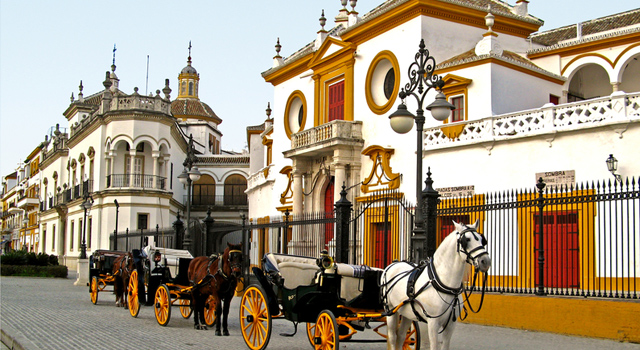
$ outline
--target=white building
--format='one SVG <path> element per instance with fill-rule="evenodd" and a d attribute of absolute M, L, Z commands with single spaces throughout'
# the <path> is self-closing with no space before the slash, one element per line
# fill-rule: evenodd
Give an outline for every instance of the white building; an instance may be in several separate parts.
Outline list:
<path fill-rule="evenodd" d="M 69 122 L 68 131 L 57 126 L 43 145 L 41 157 L 41 177 L 40 196 L 44 202 L 40 216 L 40 232 L 41 251 L 59 256 L 61 262 L 73 268 L 80 251 L 84 231 L 88 255 L 95 249 L 108 249 L 114 245 L 110 238 L 116 228 L 120 234 L 126 230 L 133 232 L 163 233 L 171 228 L 179 212 L 184 221 L 187 199 L 186 186 L 178 181 L 187 152 L 189 137 L 193 136 L 196 164 L 203 176 L 193 184 L 193 196 L 191 210 L 191 226 L 206 216 L 206 211 L 211 207 L 213 219 L 238 219 L 240 210 L 246 210 L 246 197 L 243 193 L 248 175 L 249 160 L 247 155 L 231 153 L 221 150 L 222 133 L 217 128 L 222 121 L 207 104 L 199 100 L 198 93 L 199 76 L 189 57 L 187 65 L 178 76 L 178 98 L 171 102 L 168 78 L 164 88 L 146 96 L 140 95 L 136 87 L 131 95 L 120 90 L 114 62 L 104 81 L 105 89 L 85 98 L 81 81 L 77 100 L 73 98 L 64 114 Z M 80 206 L 90 196 L 94 203 L 87 212 Z M 125 248 L 121 242 L 117 250 L 131 250 L 131 246 Z"/>
<path fill-rule="evenodd" d="M 252 220 L 272 220 L 288 209 L 294 214 L 331 211 L 343 184 L 349 189 L 347 197 L 353 203 L 363 202 L 380 190 L 396 189 L 415 202 L 416 194 L 416 133 L 398 134 L 390 127 L 389 116 L 400 102 L 397 94 L 409 84 L 409 71 L 423 39 L 429 54 L 435 59 L 435 73 L 446 82 L 442 91 L 456 109 L 444 123 L 433 119 L 427 110 L 422 147 L 423 178 L 430 167 L 436 188 L 467 188 L 474 194 L 518 188 L 533 188 L 540 174 L 572 173 L 571 183 L 612 178 L 604 162 L 611 153 L 619 160 L 619 172 L 624 179 L 640 173 L 636 149 L 640 139 L 640 9 L 538 33 L 543 21 L 528 13 L 528 1 L 518 0 L 515 5 L 493 0 L 470 1 L 448 0 L 437 1 L 389 0 L 363 16 L 344 7 L 337 12 L 335 28 L 325 30 L 322 18 L 315 40 L 285 59 L 279 55 L 281 44 L 286 46 L 286 38 L 280 35 L 272 68 L 262 73 L 264 80 L 274 86 L 273 114 L 263 125 L 248 128 L 251 157 L 251 173 L 248 184 L 249 215 Z M 276 249 L 277 237 L 253 236 L 252 261 L 259 261 L 258 253 Z M 408 239 L 394 248 L 393 258 L 406 258 Z M 423 108 L 434 101 L 437 89 L 432 89 L 425 98 Z M 417 109 L 417 100 L 408 95 L 406 102 L 411 113 Z M 364 262 L 372 264 L 373 256 L 364 256 Z"/>

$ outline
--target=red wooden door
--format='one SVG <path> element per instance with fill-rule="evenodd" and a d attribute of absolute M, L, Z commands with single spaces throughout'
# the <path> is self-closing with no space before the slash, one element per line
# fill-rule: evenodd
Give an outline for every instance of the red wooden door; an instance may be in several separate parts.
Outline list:
<path fill-rule="evenodd" d="M 344 120 L 344 81 L 329 86 L 329 121 L 336 120 Z"/>
<path fill-rule="evenodd" d="M 578 230 L 578 213 L 554 212 L 552 213 L 545 213 L 543 218 L 544 238 L 544 256 L 545 260 L 544 273 L 544 285 L 547 287 L 558 288 L 579 288 L 578 263 L 579 263 Z M 538 249 L 539 216 L 534 214 L 535 226 L 535 248 Z M 536 282 L 539 283 L 538 275 L 536 272 Z M 534 260 L 537 260 L 537 254 L 534 254 Z"/>
<path fill-rule="evenodd" d="M 391 229 L 390 231 L 391 223 L 389 222 L 377 222 L 372 224 L 372 229 L 374 236 L 374 267 L 384 268 L 391 263 L 391 249 L 392 245 L 391 236 Z"/>
<path fill-rule="evenodd" d="M 334 211 L 334 183 L 333 178 L 328 185 L 325 191 L 324 208 L 326 218 L 333 218 L 334 216 L 333 209 Z M 328 247 L 329 242 L 333 239 L 334 233 L 334 223 L 325 223 L 325 235 L 324 240 L 325 248 L 329 248 Z"/>

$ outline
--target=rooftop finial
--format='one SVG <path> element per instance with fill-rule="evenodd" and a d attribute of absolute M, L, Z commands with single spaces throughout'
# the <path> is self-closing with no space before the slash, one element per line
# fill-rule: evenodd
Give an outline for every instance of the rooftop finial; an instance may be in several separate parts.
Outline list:
<path fill-rule="evenodd" d="M 357 3 L 357 0 L 350 0 L 350 6 L 352 7 L 352 11 L 350 12 L 355 12 L 355 8 Z"/>
<path fill-rule="evenodd" d="M 275 56 L 280 57 L 281 46 L 279 40 L 279 36 L 277 39 L 277 44 L 275 46 L 276 51 L 277 55 Z"/>
<path fill-rule="evenodd" d="M 320 19 L 319 17 L 319 21 L 321 26 L 321 31 L 324 31 L 324 27 L 326 23 L 326 17 L 325 19 L 324 9 L 322 9 L 322 13 Z"/>
<path fill-rule="evenodd" d="M 116 67 L 115 62 L 116 47 L 116 45 L 114 42 L 113 55 L 112 64 L 111 68 L 112 72 L 115 72 Z"/>
<path fill-rule="evenodd" d="M 347 9 L 346 8 L 348 1 L 349 0 L 341 0 L 341 4 L 343 7 L 343 9 Z"/>
<path fill-rule="evenodd" d="M 78 97 L 79 102 L 83 102 L 84 101 L 83 96 L 83 87 L 82 80 L 80 80 L 79 90 Z"/>
<path fill-rule="evenodd" d="M 270 117 L 272 110 L 270 107 L 270 102 L 268 102 L 268 105 L 266 110 L 266 114 L 268 118 L 268 119 L 272 119 Z"/>
<path fill-rule="evenodd" d="M 188 61 L 189 66 L 191 63 L 191 47 L 192 49 L 191 40 L 189 43 L 188 52 L 189 50 Z"/>

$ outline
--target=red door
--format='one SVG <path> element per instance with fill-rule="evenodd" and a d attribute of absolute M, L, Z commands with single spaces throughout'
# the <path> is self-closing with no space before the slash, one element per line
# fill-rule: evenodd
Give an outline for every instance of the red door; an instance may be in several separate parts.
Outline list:
<path fill-rule="evenodd" d="M 372 223 L 372 232 L 373 230 L 375 244 L 374 249 L 374 267 L 380 268 L 384 268 L 391 263 L 391 249 L 392 245 L 391 237 L 390 222 L 379 222 L 375 223 Z"/>
<path fill-rule="evenodd" d="M 325 199 L 324 204 L 325 218 L 334 218 L 334 182 L 332 178 L 325 191 Z M 325 223 L 325 235 L 324 240 L 325 248 L 329 249 L 328 248 L 329 242 L 333 239 L 334 233 L 334 223 Z"/>
<path fill-rule="evenodd" d="M 455 225 L 454 227 L 453 221 L 460 223 L 466 224 L 470 224 L 469 219 L 469 215 L 453 215 L 449 216 L 444 216 L 439 218 L 441 226 L 440 233 L 440 237 L 439 243 L 443 241 L 449 234 L 455 230 Z"/>
<path fill-rule="evenodd" d="M 544 257 L 545 261 L 544 270 L 544 285 L 547 287 L 558 288 L 579 288 L 578 264 L 579 260 L 578 237 L 578 213 L 554 212 L 544 214 L 543 222 L 544 234 Z M 539 216 L 534 214 L 535 226 L 535 247 L 537 252 L 538 246 Z M 536 282 L 539 283 L 538 275 L 536 272 Z M 532 258 L 537 262 L 537 254 Z"/>
<path fill-rule="evenodd" d="M 330 86 L 329 87 L 329 121 L 336 120 L 344 120 L 344 80 Z"/>

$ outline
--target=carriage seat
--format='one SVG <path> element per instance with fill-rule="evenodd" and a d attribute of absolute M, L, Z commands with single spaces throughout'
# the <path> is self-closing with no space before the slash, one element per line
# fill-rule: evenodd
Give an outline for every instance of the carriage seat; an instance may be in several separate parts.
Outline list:
<path fill-rule="evenodd" d="M 377 286 L 379 276 L 383 271 L 383 269 L 361 265 L 353 265 L 342 263 L 336 263 L 336 273 L 342 277 L 341 280 L 340 297 L 348 302 L 354 301 L 357 298 L 361 297 L 366 288 L 371 290 L 373 286 Z M 371 294 L 377 295 L 377 291 L 370 290 Z"/>
<path fill-rule="evenodd" d="M 314 280 L 316 275 L 320 270 L 316 263 L 316 259 L 308 257 L 306 257 L 268 253 L 264 256 L 265 264 L 265 268 L 266 272 L 272 272 L 279 271 L 284 281 L 284 287 L 288 289 L 293 289 L 299 286 L 306 286 L 314 284 Z"/>

